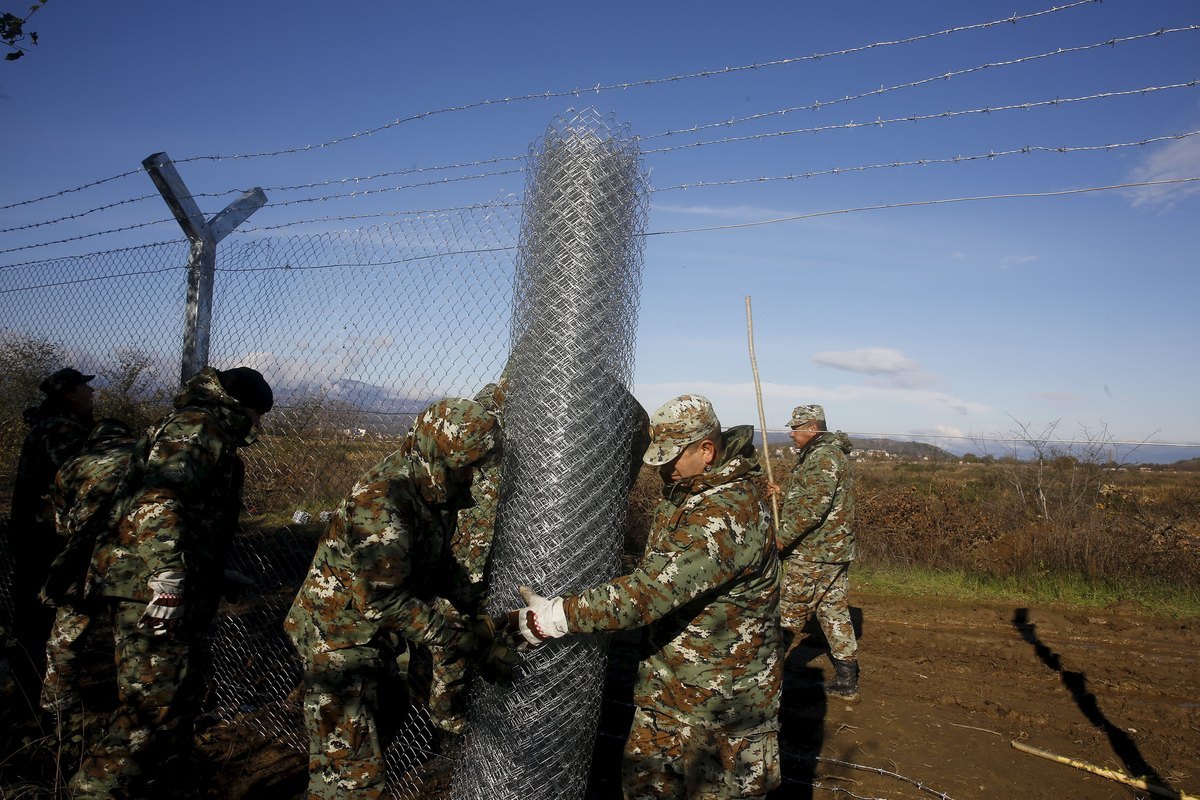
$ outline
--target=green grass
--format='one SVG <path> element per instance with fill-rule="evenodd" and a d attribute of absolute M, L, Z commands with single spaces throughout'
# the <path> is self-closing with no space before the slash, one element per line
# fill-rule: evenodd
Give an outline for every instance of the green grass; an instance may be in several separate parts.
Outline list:
<path fill-rule="evenodd" d="M 1079 575 L 1060 575 L 1045 573 L 1003 577 L 996 577 L 957 571 L 941 571 L 921 567 L 865 566 L 855 564 L 851 573 L 851 585 L 859 591 L 901 597 L 937 598 L 968 602 L 989 602 L 1026 605 L 1033 604 L 1052 605 L 1073 608 L 1105 608 L 1117 603 L 1136 603 L 1147 615 L 1175 618 L 1200 618 L 1200 594 L 1193 588 L 1150 583 L 1117 583 L 1089 580 Z"/>

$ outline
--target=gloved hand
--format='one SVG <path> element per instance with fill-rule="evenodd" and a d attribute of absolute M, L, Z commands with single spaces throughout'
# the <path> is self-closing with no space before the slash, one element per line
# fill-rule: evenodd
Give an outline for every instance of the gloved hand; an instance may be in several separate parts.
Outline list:
<path fill-rule="evenodd" d="M 185 614 L 185 573 L 181 571 L 164 571 L 156 575 L 147 582 L 153 593 L 152 597 L 139 621 L 139 627 L 150 626 L 155 635 L 163 635 L 180 623 Z"/>
<path fill-rule="evenodd" d="M 497 634 L 497 624 L 489 614 L 479 614 L 471 622 L 470 627 L 455 622 L 452 637 L 446 646 L 465 658 L 478 669 L 480 676 L 490 683 L 511 686 L 514 678 L 514 669 L 523 662 L 522 656 L 503 641 Z"/>
<path fill-rule="evenodd" d="M 536 593 L 530 586 L 519 586 L 519 592 L 527 606 L 517 611 L 518 630 L 527 643 L 535 647 L 549 639 L 562 637 L 569 632 L 561 597 L 546 598 Z"/>
<path fill-rule="evenodd" d="M 224 569 L 222 594 L 225 599 L 232 603 L 240 602 L 247 591 L 256 585 L 253 579 L 241 572 L 231 569 Z"/>

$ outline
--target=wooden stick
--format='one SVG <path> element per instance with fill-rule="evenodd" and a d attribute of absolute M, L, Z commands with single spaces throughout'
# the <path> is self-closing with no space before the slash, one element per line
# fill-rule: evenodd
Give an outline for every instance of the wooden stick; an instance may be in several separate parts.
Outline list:
<path fill-rule="evenodd" d="M 1200 800 L 1195 796 L 1149 783 L 1143 779 L 1129 777 L 1117 772 L 1103 768 L 1078 760 L 1054 754 L 1047 751 L 1020 743 L 1016 741 L 1010 741 L 1011 746 L 1016 749 L 1042 758 L 1060 763 L 1161 796 L 1181 800 Z"/>
<path fill-rule="evenodd" d="M 755 353 L 753 331 L 753 322 L 750 296 L 745 296 L 747 322 L 749 354 L 753 375 L 759 416 L 762 433 L 764 460 L 768 483 L 774 483 L 767 436 L 766 421 L 760 380 Z M 780 522 L 780 518 L 777 495 L 771 495 L 771 501 L 775 528 L 778 532 Z"/>

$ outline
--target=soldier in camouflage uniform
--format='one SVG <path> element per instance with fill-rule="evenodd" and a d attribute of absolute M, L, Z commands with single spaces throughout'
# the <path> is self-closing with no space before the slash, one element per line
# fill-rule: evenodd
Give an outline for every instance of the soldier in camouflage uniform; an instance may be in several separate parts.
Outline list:
<path fill-rule="evenodd" d="M 55 531 L 50 495 L 58 469 L 83 448 L 93 424 L 93 390 L 89 383 L 94 377 L 70 368 L 64 368 L 47 377 L 38 387 L 47 396 L 39 406 L 26 409 L 23 416 L 29 428 L 21 449 L 13 487 L 13 497 L 8 535 L 12 562 L 14 614 L 14 637 L 25 654 L 15 656 L 14 666 L 19 665 L 19 673 L 29 672 L 29 681 L 40 681 L 46 642 L 54 614 L 38 600 L 38 594 L 51 563 L 62 544 Z"/>
<path fill-rule="evenodd" d="M 71 782 L 72 797 L 80 799 L 157 795 L 165 790 L 154 785 L 169 776 L 172 763 L 191 747 L 193 722 L 197 711 L 204 638 L 223 591 L 226 558 L 240 510 L 244 468 L 236 450 L 254 442 L 261 428 L 260 418 L 274 404 L 271 388 L 256 370 L 242 367 L 221 371 L 207 367 L 190 380 L 174 401 L 174 411 L 147 431 L 136 444 L 118 502 L 118 525 L 95 549 L 84 588 L 86 598 L 104 598 L 112 610 L 119 709 L 113 715 L 106 736 L 87 756 Z"/>
<path fill-rule="evenodd" d="M 46 647 L 46 673 L 42 688 L 40 705 L 58 720 L 60 734 L 66 737 L 78 731 L 82 709 L 75 661 L 86 645 L 93 615 L 99 610 L 83 597 L 83 582 L 97 540 L 105 536 L 114 522 L 112 518 L 117 490 L 127 471 L 135 439 L 129 427 L 117 420 L 105 419 L 97 423 L 81 453 L 62 466 L 57 475 L 52 497 L 57 530 L 67 543 L 52 563 L 41 594 L 43 601 L 57 608 L 53 628 Z"/>
<path fill-rule="evenodd" d="M 844 432 L 828 433 L 823 408 L 819 405 L 800 405 L 793 410 L 789 423 L 792 439 L 798 449 L 796 465 L 780 513 L 778 544 L 784 563 L 782 624 L 797 642 L 810 614 L 815 613 L 830 647 L 835 679 L 825 684 L 827 693 L 852 700 L 858 697 L 857 645 L 848 605 L 848 571 L 855 554 L 853 481 L 847 458 L 853 446 Z M 770 491 L 779 492 L 779 487 L 772 485 Z"/>
<path fill-rule="evenodd" d="M 546 599 L 521 586 L 528 607 L 516 612 L 519 629 L 530 645 L 567 634 L 648 627 L 650 654 L 641 662 L 634 697 L 637 708 L 625 750 L 622 775 L 626 800 L 657 798 L 763 798 L 782 781 L 777 744 L 782 670 L 779 620 L 780 578 L 776 551 L 755 479 L 761 474 L 749 425 L 723 431 L 708 399 L 686 394 L 660 407 L 650 418 L 652 440 L 643 461 L 659 467 L 665 486 L 640 564 L 631 574 L 571 596 Z"/>
<path fill-rule="evenodd" d="M 421 412 L 400 448 L 366 473 L 333 515 L 304 582 L 284 622 L 304 664 L 304 713 L 309 736 L 309 798 L 379 798 L 385 783 L 384 751 L 393 732 L 382 695 L 396 687 L 395 660 L 408 642 L 446 650 L 480 665 L 483 676 L 508 681 L 518 657 L 496 642 L 490 619 L 480 616 L 470 626 L 440 613 L 431 605 L 435 597 L 454 599 L 470 581 L 448 552 L 460 492 L 466 491 L 472 468 L 493 450 L 495 419 L 476 401 L 443 399 Z"/>
<path fill-rule="evenodd" d="M 471 619 L 483 609 L 486 577 L 499 501 L 503 429 L 503 406 L 508 384 L 506 375 L 502 375 L 499 381 L 487 384 L 472 398 L 497 420 L 493 432 L 496 444 L 485 458 L 473 465 L 470 487 L 460 503 L 456 525 L 450 541 L 450 555 L 460 567 L 466 582 L 459 594 L 459 608 L 446 598 L 436 598 L 433 605 L 437 611 L 450 618 Z M 462 734 L 465 728 L 465 697 L 470 678 L 468 663 L 441 648 L 432 649 L 432 670 L 428 701 L 428 709 L 431 719 L 438 728 L 453 734 Z"/>

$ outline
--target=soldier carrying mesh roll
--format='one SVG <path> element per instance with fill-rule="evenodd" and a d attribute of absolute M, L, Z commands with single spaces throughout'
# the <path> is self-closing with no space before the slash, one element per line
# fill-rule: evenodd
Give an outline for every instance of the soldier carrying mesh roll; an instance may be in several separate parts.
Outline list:
<path fill-rule="evenodd" d="M 624 752 L 622 779 L 626 800 L 657 798 L 761 798 L 781 783 L 778 749 L 779 703 L 782 679 L 779 619 L 780 581 L 776 551 L 755 479 L 761 474 L 749 425 L 723 430 L 709 400 L 697 395 L 683 395 L 663 405 L 651 417 L 651 443 L 643 461 L 658 467 L 665 485 L 642 558 L 634 572 L 572 596 L 544 598 L 528 587 L 519 587 L 527 606 L 514 613 L 521 634 L 533 647 L 564 635 L 647 627 L 650 652 L 641 662 L 634 692 L 636 711 Z"/>

